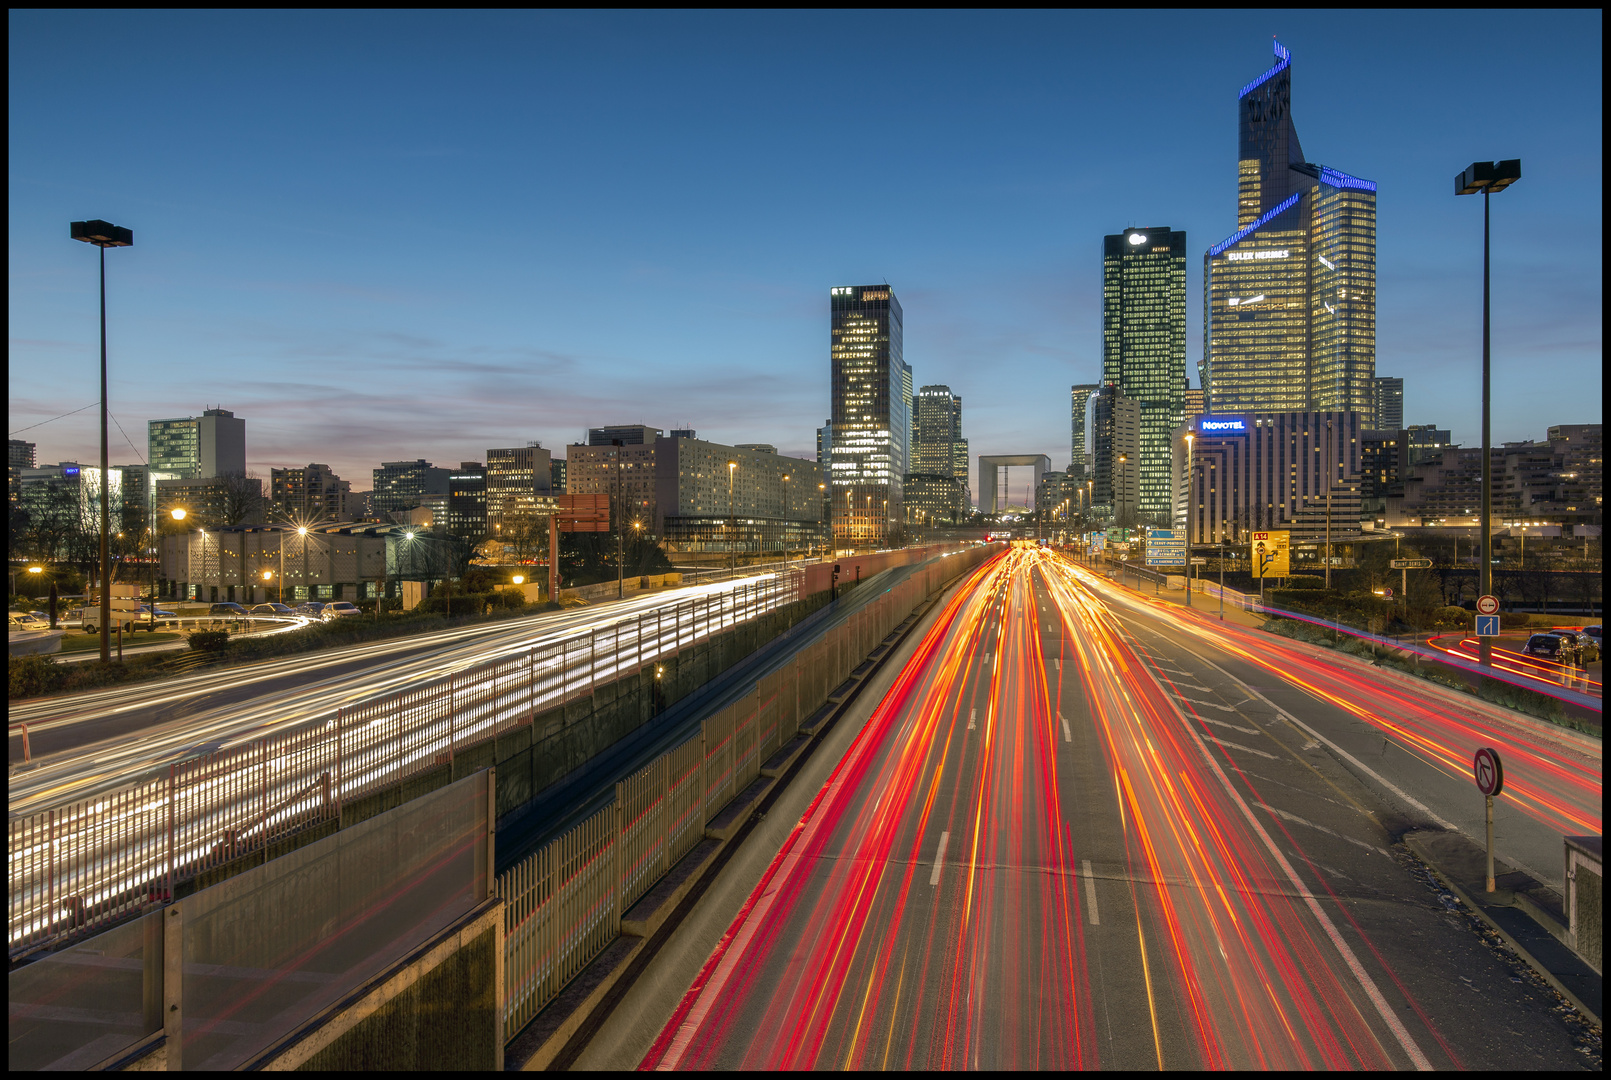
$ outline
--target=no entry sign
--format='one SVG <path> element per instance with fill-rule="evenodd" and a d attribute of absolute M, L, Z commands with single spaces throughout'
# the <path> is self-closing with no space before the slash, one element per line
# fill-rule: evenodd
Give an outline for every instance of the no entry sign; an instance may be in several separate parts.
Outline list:
<path fill-rule="evenodd" d="M 1477 750 L 1474 759 L 1474 779 L 1480 791 L 1486 796 L 1496 796 L 1501 793 L 1503 785 L 1503 773 L 1501 760 L 1497 752 L 1491 748 L 1484 747 Z"/>

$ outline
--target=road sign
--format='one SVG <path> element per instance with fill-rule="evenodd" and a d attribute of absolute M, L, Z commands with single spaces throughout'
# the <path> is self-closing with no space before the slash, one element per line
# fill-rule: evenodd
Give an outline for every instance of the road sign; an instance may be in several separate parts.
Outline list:
<path fill-rule="evenodd" d="M 1479 614 L 1484 615 L 1494 615 L 1498 613 L 1499 609 L 1499 602 L 1496 596 L 1489 595 L 1485 595 L 1478 598 L 1476 602 L 1476 609 Z"/>
<path fill-rule="evenodd" d="M 574 532 L 609 532 L 609 495 L 605 493 L 560 494 L 556 499 L 558 506 L 556 515 L 559 531 Z"/>
<path fill-rule="evenodd" d="M 1392 588 L 1385 588 L 1383 592 L 1384 598 L 1390 599 L 1394 594 Z"/>
<path fill-rule="evenodd" d="M 1500 617 L 1496 615 L 1478 615 L 1476 619 L 1475 635 L 1481 637 L 1495 637 L 1500 636 Z"/>
<path fill-rule="evenodd" d="M 1208 561 L 1206 557 L 1191 557 L 1190 562 L 1194 565 L 1206 565 L 1207 561 Z"/>
<path fill-rule="evenodd" d="M 1390 568 L 1403 570 L 1412 569 L 1430 568 L 1432 565 L 1432 560 L 1428 559 L 1395 559 L 1390 561 Z"/>
<path fill-rule="evenodd" d="M 1146 556 L 1147 566 L 1173 567 L 1186 565 L 1185 537 L 1183 533 L 1174 530 L 1154 529 L 1149 532 L 1147 539 Z"/>
<path fill-rule="evenodd" d="M 1275 530 L 1253 532 L 1251 546 L 1252 576 L 1256 578 L 1273 577 L 1284 578 L 1290 576 L 1290 530 Z"/>
<path fill-rule="evenodd" d="M 1501 794 L 1503 786 L 1503 772 L 1501 760 L 1496 750 L 1486 747 L 1477 749 L 1474 759 L 1474 779 L 1480 791 L 1486 796 L 1496 796 Z"/>

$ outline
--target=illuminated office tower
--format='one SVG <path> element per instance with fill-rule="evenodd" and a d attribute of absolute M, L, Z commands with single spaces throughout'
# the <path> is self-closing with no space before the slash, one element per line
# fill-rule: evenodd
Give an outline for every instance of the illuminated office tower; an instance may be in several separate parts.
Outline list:
<path fill-rule="evenodd" d="M 953 394 L 947 385 L 923 386 L 912 398 L 912 432 L 908 481 L 915 477 L 927 478 L 925 514 L 933 513 L 935 520 L 954 520 L 963 513 L 967 502 L 967 441 L 961 437 L 961 398 Z M 911 491 L 903 491 L 903 497 L 911 503 Z M 910 515 L 915 522 L 919 515 Z"/>
<path fill-rule="evenodd" d="M 1088 449 L 1087 434 L 1087 411 L 1090 398 L 1100 390 L 1098 384 L 1079 384 L 1071 387 L 1071 458 L 1067 475 L 1070 481 L 1083 481 L 1087 476 Z"/>
<path fill-rule="evenodd" d="M 1398 430 L 1404 428 L 1403 415 L 1404 379 L 1394 377 L 1378 377 L 1374 379 L 1375 389 L 1374 425 L 1377 430 Z"/>
<path fill-rule="evenodd" d="M 1237 231 L 1204 253 L 1205 340 L 1199 372 L 1210 412 L 1253 411 L 1344 411 L 1375 414 L 1375 208 L 1377 184 L 1306 160 L 1291 117 L 1291 53 L 1275 43 L 1276 64 L 1241 90 Z"/>
<path fill-rule="evenodd" d="M 1137 512 L 1144 517 L 1173 514 L 1172 437 L 1183 421 L 1186 347 L 1185 288 L 1186 237 L 1184 232 L 1161 227 L 1129 229 L 1103 239 L 1103 384 L 1116 386 L 1141 408 Z"/>
<path fill-rule="evenodd" d="M 882 544 L 894 523 L 903 519 L 903 478 L 906 471 L 911 430 L 910 402 L 911 369 L 902 358 L 902 311 L 889 285 L 831 288 L 831 411 L 830 486 L 833 536 L 840 546 Z"/>

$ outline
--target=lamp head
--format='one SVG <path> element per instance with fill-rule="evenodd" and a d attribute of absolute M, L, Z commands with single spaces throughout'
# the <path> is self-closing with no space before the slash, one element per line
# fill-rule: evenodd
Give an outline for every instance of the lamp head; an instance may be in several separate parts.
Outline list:
<path fill-rule="evenodd" d="M 170 512 L 173 519 L 177 521 L 181 521 L 187 516 L 187 511 L 181 507 L 175 507 Z"/>

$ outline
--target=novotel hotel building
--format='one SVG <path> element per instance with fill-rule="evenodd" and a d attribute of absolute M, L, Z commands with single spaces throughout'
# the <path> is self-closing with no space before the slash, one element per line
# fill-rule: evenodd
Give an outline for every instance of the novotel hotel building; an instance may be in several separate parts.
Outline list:
<path fill-rule="evenodd" d="M 1328 512 L 1332 541 L 1351 538 L 1359 532 L 1361 501 L 1361 436 L 1370 426 L 1370 416 L 1358 412 L 1305 411 L 1273 413 L 1218 413 L 1196 417 L 1176 434 L 1174 458 L 1178 497 L 1175 525 L 1186 529 L 1190 544 L 1241 543 L 1255 530 L 1290 529 L 1294 546 L 1324 539 Z"/>
<path fill-rule="evenodd" d="M 1199 371 L 1209 412 L 1370 411 L 1374 408 L 1376 276 L 1375 272 L 1376 184 L 1306 160 L 1291 118 L 1291 54 L 1276 42 L 1276 64 L 1241 90 L 1237 231 L 1205 252 L 1205 340 Z"/>

